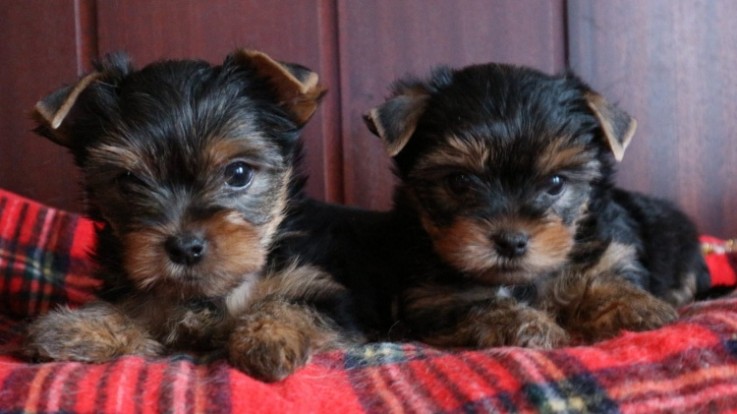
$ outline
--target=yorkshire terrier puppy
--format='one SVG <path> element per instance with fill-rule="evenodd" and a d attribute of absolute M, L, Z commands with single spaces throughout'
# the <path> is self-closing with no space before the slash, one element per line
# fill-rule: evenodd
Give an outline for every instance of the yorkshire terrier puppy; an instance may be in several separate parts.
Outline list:
<path fill-rule="evenodd" d="M 282 234 L 293 194 L 298 193 L 300 179 L 295 172 L 300 129 L 314 113 L 324 92 L 316 74 L 301 66 L 277 62 L 261 52 L 237 50 L 217 66 L 195 60 L 161 61 L 135 71 L 125 54 L 113 54 L 96 66 L 96 70 L 72 85 L 61 88 L 38 103 L 34 115 L 39 124 L 36 132 L 70 149 L 83 173 L 91 217 L 101 222 L 94 254 L 104 286 L 102 300 L 78 309 L 61 308 L 33 322 L 29 329 L 26 352 L 37 359 L 100 362 L 128 354 L 154 356 L 185 352 L 195 355 L 226 354 L 229 362 L 242 371 L 267 381 L 280 380 L 307 362 L 312 353 L 361 338 L 343 312 L 349 297 L 344 287 L 318 268 L 296 265 L 282 257 L 277 266 L 269 254 Z"/>
<path fill-rule="evenodd" d="M 621 159 L 635 131 L 636 123 L 629 115 L 607 101 L 572 74 L 552 77 L 528 68 L 487 63 L 458 70 L 439 68 L 426 80 L 410 79 L 396 81 L 391 98 L 364 116 L 369 128 L 380 137 L 394 160 L 400 184 L 395 197 L 395 214 L 407 224 L 403 232 L 414 235 L 413 247 L 404 249 L 420 263 L 401 289 L 397 316 L 412 337 L 434 345 L 482 347 L 506 345 L 549 348 L 567 343 L 571 338 L 593 341 L 614 336 L 622 330 L 649 330 L 666 324 L 678 317 L 674 307 L 688 302 L 709 283 L 693 223 L 668 203 L 613 187 L 614 164 Z"/>

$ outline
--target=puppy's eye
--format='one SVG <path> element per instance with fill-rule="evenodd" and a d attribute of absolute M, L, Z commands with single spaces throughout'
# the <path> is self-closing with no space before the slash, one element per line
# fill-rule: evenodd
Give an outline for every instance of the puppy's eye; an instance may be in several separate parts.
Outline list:
<path fill-rule="evenodd" d="M 467 174 L 463 173 L 456 173 L 447 176 L 445 180 L 449 189 L 456 194 L 463 194 L 467 192 L 472 187 L 473 183 L 473 177 Z"/>
<path fill-rule="evenodd" d="M 246 187 L 251 183 L 253 176 L 253 169 L 246 163 L 242 161 L 236 161 L 226 166 L 224 173 L 224 179 L 226 184 L 231 187 L 240 189 Z"/>
<path fill-rule="evenodd" d="M 145 187 L 147 183 L 133 173 L 129 171 L 125 171 L 116 178 L 116 184 L 124 191 L 129 191 L 136 187 Z"/>
<path fill-rule="evenodd" d="M 558 196 L 564 191 L 565 187 L 565 178 L 559 175 L 552 175 L 548 180 L 546 190 L 545 190 L 548 195 L 554 196 Z"/>

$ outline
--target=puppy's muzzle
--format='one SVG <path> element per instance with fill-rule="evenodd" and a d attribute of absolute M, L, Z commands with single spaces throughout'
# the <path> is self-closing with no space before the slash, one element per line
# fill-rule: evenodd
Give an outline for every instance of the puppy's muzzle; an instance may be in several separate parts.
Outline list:
<path fill-rule="evenodd" d="M 495 234 L 491 238 L 494 244 L 494 247 L 497 253 L 502 256 L 511 259 L 520 257 L 526 254 L 528 250 L 529 240 L 529 234 L 522 232 L 505 230 Z"/>
<path fill-rule="evenodd" d="M 173 236 L 168 238 L 165 243 L 165 249 L 171 261 L 177 264 L 189 266 L 197 265 L 205 256 L 207 251 L 207 242 L 203 237 L 193 234 L 182 234 L 184 235 Z"/>

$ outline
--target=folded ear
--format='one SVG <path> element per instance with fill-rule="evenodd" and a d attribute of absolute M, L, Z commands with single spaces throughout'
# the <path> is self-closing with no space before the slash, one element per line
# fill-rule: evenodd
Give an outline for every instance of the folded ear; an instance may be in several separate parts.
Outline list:
<path fill-rule="evenodd" d="M 379 106 L 370 110 L 363 118 L 369 130 L 380 138 L 384 143 L 387 153 L 392 157 L 398 154 L 405 146 L 414 132 L 418 122 L 426 107 L 429 94 L 413 92 L 415 93 L 400 94 L 389 99 Z"/>
<path fill-rule="evenodd" d="M 626 113 L 617 107 L 609 103 L 601 96 L 594 92 L 587 92 L 585 96 L 589 107 L 592 109 L 603 131 L 608 144 L 616 160 L 619 161 L 623 160 L 624 153 L 634 135 L 637 125 L 636 120 Z"/>
<path fill-rule="evenodd" d="M 63 87 L 53 92 L 35 104 L 33 115 L 34 119 L 40 124 L 37 132 L 47 137 L 53 141 L 59 144 L 67 147 L 71 147 L 70 137 L 60 128 L 76 103 L 81 93 L 102 76 L 101 72 L 93 72 L 83 77 L 75 84 Z"/>
<path fill-rule="evenodd" d="M 321 99 L 326 92 L 326 88 L 319 83 L 319 76 L 307 68 L 296 64 L 278 62 L 262 52 L 251 50 L 239 50 L 227 57 L 226 62 L 249 65 L 262 77 L 268 79 L 275 90 L 281 106 L 292 115 L 293 120 L 300 126 L 304 125 L 311 117 L 317 109 Z"/>
<path fill-rule="evenodd" d="M 81 78 L 76 83 L 62 87 L 40 100 L 35 106 L 32 116 L 39 126 L 34 130 L 38 133 L 63 146 L 70 148 L 74 145 L 74 124 L 78 121 L 80 113 L 79 109 L 87 106 L 79 103 L 84 97 L 84 92 L 98 85 L 102 85 L 111 90 L 108 95 L 114 96 L 113 90 L 123 78 L 133 71 L 130 59 L 124 52 L 115 52 L 106 54 L 102 60 L 93 62 L 95 70 Z M 97 93 L 96 99 L 101 98 Z"/>

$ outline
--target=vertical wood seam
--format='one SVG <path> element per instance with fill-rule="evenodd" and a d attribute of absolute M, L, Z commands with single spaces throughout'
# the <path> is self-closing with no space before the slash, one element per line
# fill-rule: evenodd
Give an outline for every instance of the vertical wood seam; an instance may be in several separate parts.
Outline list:
<path fill-rule="evenodd" d="M 99 58 L 98 30 L 97 9 L 97 5 L 96 0 L 74 0 L 75 36 L 75 47 L 77 71 L 78 77 L 89 71 L 90 62 Z"/>
<path fill-rule="evenodd" d="M 323 102 L 323 126 L 322 149 L 323 165 L 322 178 L 324 186 L 324 196 L 327 202 L 343 203 L 345 198 L 344 166 L 341 112 L 341 105 L 342 99 L 339 79 L 341 75 L 339 48 L 339 25 L 337 0 L 320 0 L 318 4 L 321 76 L 329 90 Z"/>

